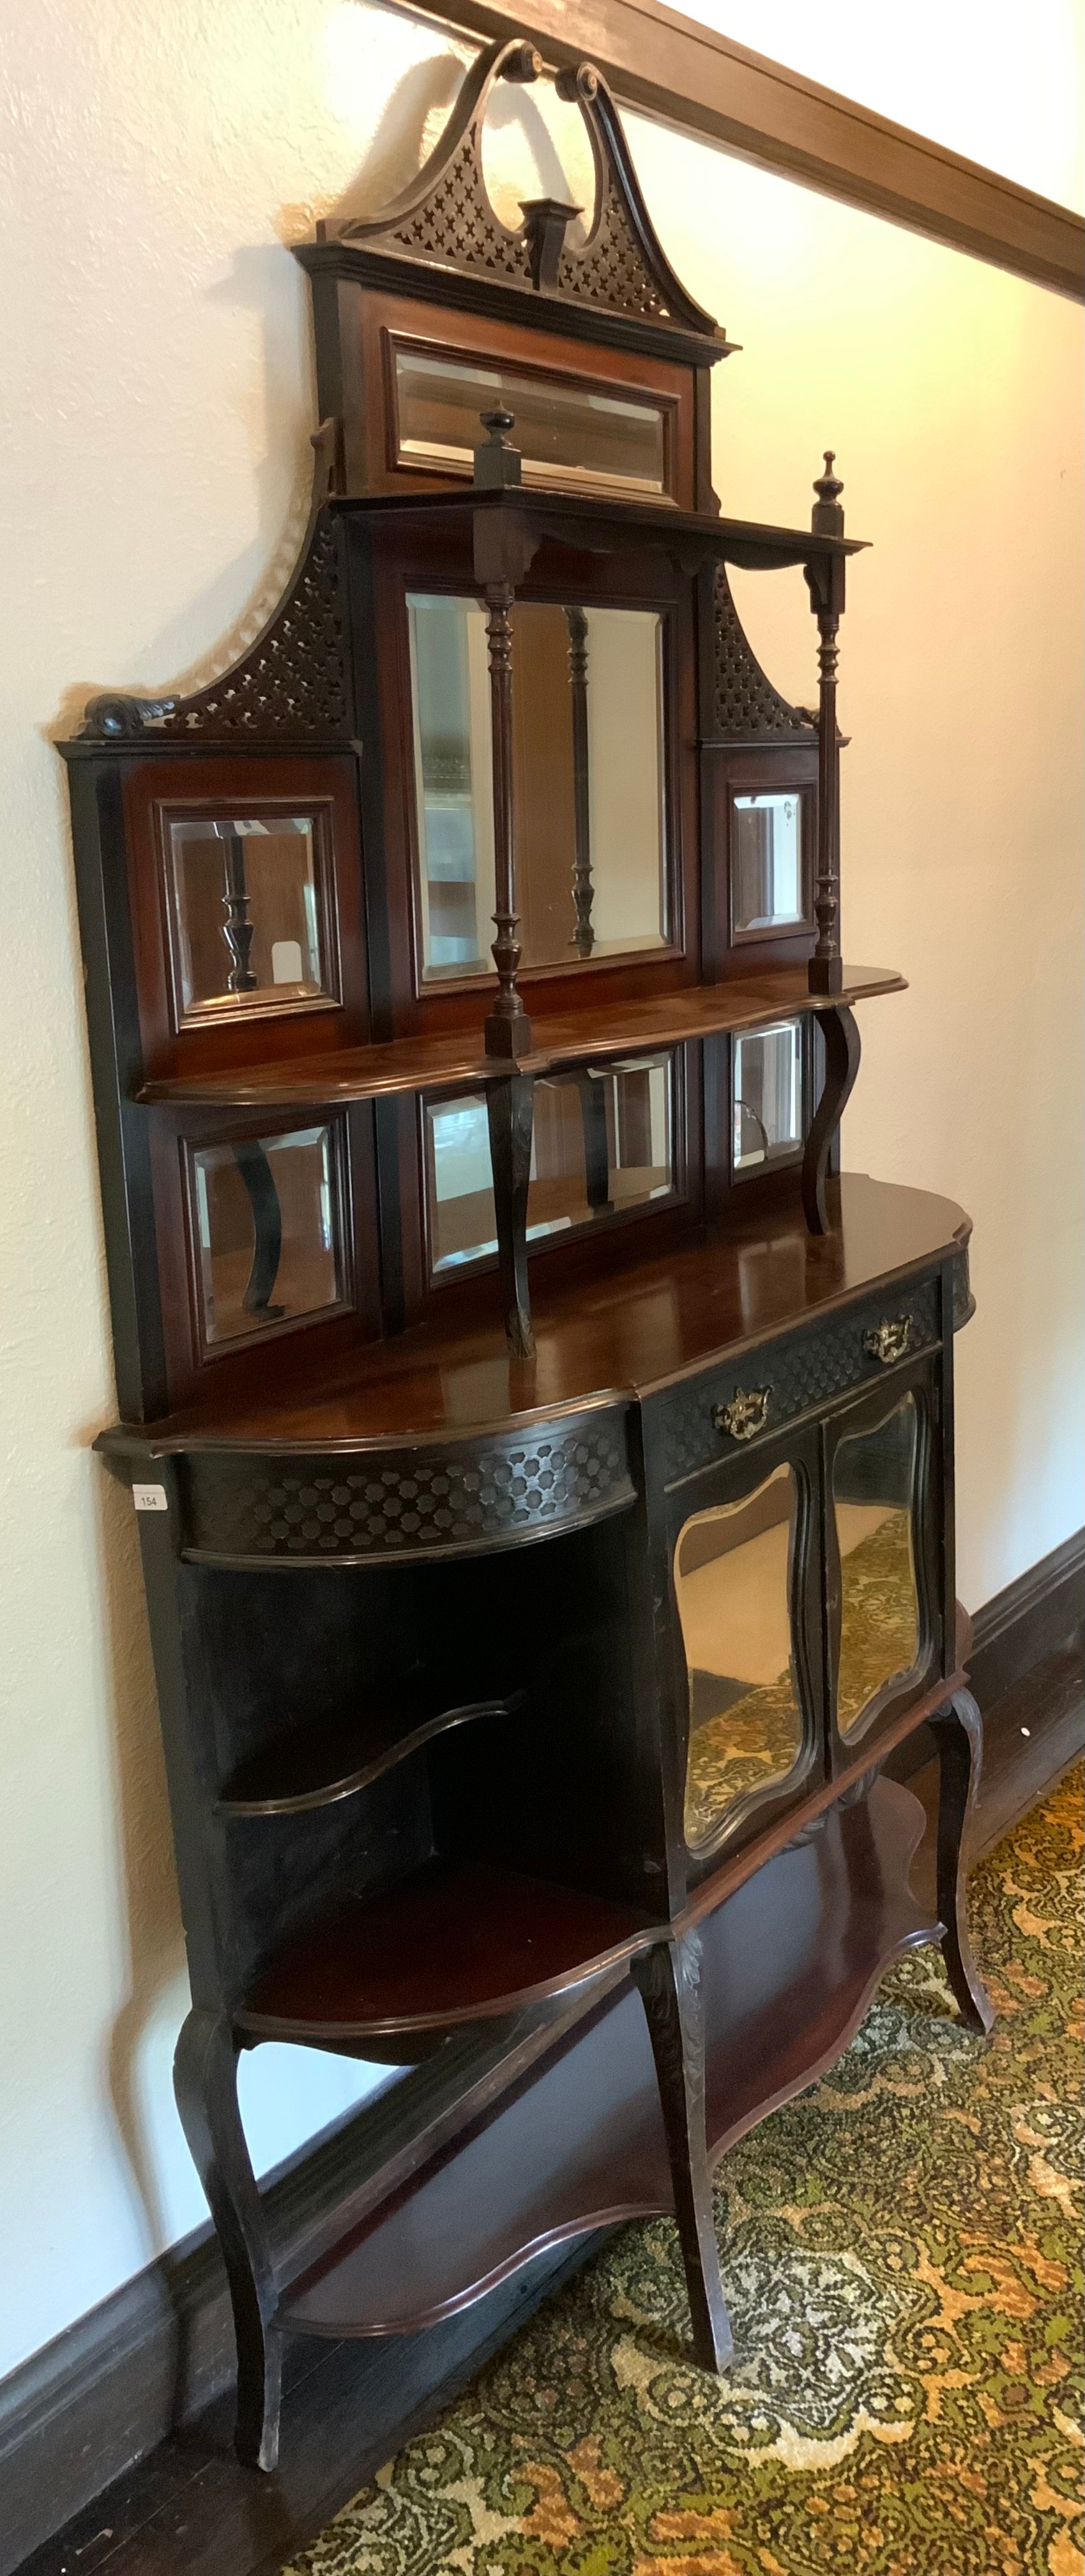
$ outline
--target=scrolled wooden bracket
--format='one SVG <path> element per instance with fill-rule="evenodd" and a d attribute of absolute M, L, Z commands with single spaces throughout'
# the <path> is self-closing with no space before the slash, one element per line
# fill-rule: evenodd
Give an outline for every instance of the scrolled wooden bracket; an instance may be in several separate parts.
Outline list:
<path fill-rule="evenodd" d="M 826 1063 L 824 1086 L 807 1139 L 802 1168 L 802 1195 L 805 1220 L 810 1233 L 821 1235 L 829 1230 L 826 1190 L 830 1152 L 844 1108 L 854 1086 L 860 1064 L 861 1044 L 858 1027 L 851 1009 L 843 1007 L 816 1012 L 815 1017 L 824 1042 Z"/>
<path fill-rule="evenodd" d="M 527 1209 L 532 1145 L 534 1084 L 532 1078 L 514 1072 L 486 1083 L 486 1094 L 498 1244 L 498 1258 L 509 1352 L 516 1358 L 531 1358 L 535 1348 L 530 1309 L 527 1252 Z"/>

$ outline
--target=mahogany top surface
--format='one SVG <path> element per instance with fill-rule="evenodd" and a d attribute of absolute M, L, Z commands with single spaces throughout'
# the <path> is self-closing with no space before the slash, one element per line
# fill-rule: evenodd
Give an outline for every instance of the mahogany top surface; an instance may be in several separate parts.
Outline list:
<path fill-rule="evenodd" d="M 508 1076 L 510 1063 L 483 1052 L 481 1023 L 462 1030 L 415 1034 L 398 1040 L 273 1063 L 148 1081 L 138 1095 L 143 1103 L 275 1107 L 300 1103 L 326 1105 L 437 1087 L 476 1086 Z M 684 1042 L 720 1032 L 765 1025 L 826 1007 L 826 996 L 810 993 L 805 963 L 754 977 L 648 995 L 532 1020 L 532 1045 L 515 1060 L 519 1071 L 538 1076 L 560 1066 Z M 843 990 L 832 997 L 833 1007 L 847 1007 L 861 999 L 907 989 L 905 979 L 894 970 L 845 966 Z"/>
<path fill-rule="evenodd" d="M 925 1192 L 852 1174 L 829 1184 L 830 1232 L 809 1235 L 798 1203 L 756 1215 L 722 1240 L 700 1235 L 668 1255 L 593 1277 L 549 1284 L 545 1259 L 533 1264 L 534 1358 L 512 1358 L 495 1298 L 482 1302 L 488 1282 L 480 1282 L 479 1317 L 450 1329 L 430 1319 L 389 1340 L 359 1346 L 337 1372 L 283 1398 L 204 1404 L 157 1424 L 103 1435 L 105 1445 L 130 1447 L 133 1436 L 156 1454 L 213 1447 L 364 1447 L 505 1431 L 586 1404 L 630 1400 L 841 1306 L 857 1295 L 963 1248 L 972 1222 L 955 1202 Z"/>

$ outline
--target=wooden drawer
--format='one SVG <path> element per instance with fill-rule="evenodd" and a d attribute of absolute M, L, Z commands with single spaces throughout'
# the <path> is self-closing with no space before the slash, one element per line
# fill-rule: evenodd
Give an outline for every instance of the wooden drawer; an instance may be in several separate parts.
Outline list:
<path fill-rule="evenodd" d="M 701 1375 L 660 1399 L 655 1421 L 655 1472 L 668 1489 L 726 1458 L 739 1456 L 789 1423 L 829 1407 L 835 1399 L 883 1378 L 893 1365 L 939 1346 L 942 1337 L 940 1273 L 879 1292 L 878 1296 L 837 1313 L 823 1324 L 780 1337 Z"/>

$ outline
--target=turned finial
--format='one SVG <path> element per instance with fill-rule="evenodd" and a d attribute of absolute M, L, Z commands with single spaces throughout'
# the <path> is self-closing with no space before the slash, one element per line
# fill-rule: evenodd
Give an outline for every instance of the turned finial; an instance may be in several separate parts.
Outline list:
<path fill-rule="evenodd" d="M 844 532 L 844 514 L 837 498 L 845 486 L 833 471 L 835 452 L 827 449 L 824 453 L 825 473 L 814 481 L 813 488 L 818 497 L 811 514 L 812 533 L 823 536 L 842 536 Z"/>
<path fill-rule="evenodd" d="M 505 409 L 498 407 L 479 416 L 488 438 L 474 449 L 474 482 L 479 488 L 490 489 L 519 485 L 522 480 L 520 451 L 508 444 L 508 434 L 515 425 L 515 416 Z"/>

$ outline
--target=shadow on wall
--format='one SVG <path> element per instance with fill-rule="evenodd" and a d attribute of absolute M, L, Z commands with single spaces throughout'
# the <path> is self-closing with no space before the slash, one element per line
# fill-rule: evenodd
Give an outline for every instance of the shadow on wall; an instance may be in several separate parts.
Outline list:
<path fill-rule="evenodd" d="M 138 1540 L 130 1492 L 95 1461 L 99 1555 L 112 1676 L 116 1780 L 128 1939 L 129 1995 L 115 2022 L 110 2041 L 108 2080 L 117 2126 L 153 2246 L 167 2241 L 169 2229 L 159 2190 L 138 2084 L 141 2044 L 165 1989 L 175 1982 L 184 1965 L 184 1943 L 172 1850 L 169 1808 Z"/>

